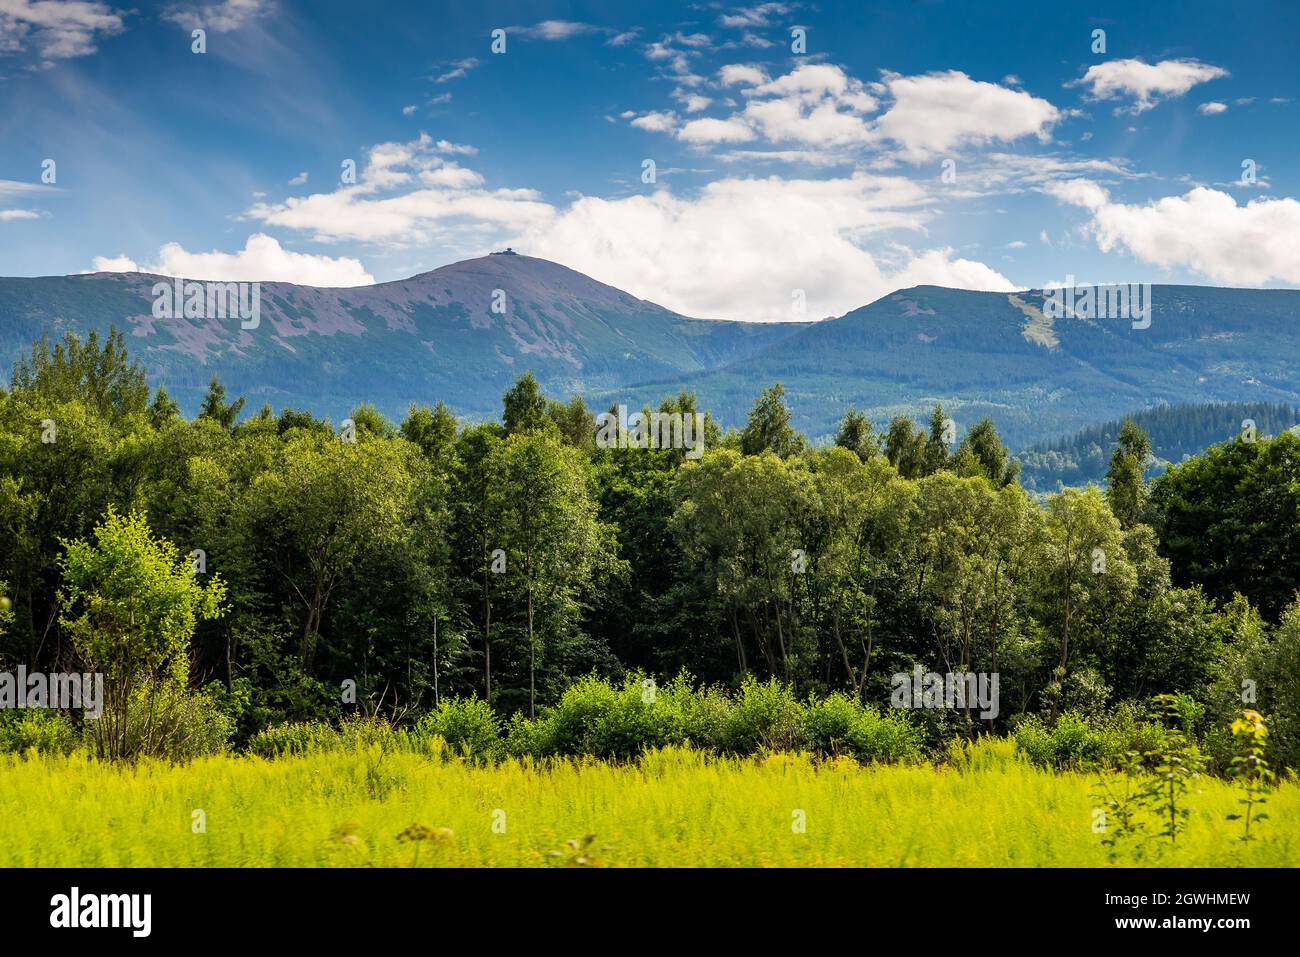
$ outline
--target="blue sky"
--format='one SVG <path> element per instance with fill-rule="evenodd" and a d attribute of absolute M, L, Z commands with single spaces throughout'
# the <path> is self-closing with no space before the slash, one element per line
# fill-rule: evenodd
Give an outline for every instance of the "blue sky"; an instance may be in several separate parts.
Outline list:
<path fill-rule="evenodd" d="M 41 275 L 137 269 L 196 277 L 352 285 L 396 279 L 505 246 L 554 260 L 692 316 L 769 320 L 837 315 L 898 288 L 925 282 L 986 289 L 1032 288 L 1055 282 L 1180 282 L 1242 286 L 1300 286 L 1300 5 L 1177 3 L 599 3 L 302 3 L 280 0 L 145 4 L 0 0 L 0 275 Z M 205 30 L 206 53 L 193 53 L 193 30 Z M 492 31 L 504 30 L 505 52 L 492 52 Z M 346 160 L 356 163 L 356 182 L 340 181 Z M 44 161 L 54 160 L 54 183 L 41 182 Z"/>

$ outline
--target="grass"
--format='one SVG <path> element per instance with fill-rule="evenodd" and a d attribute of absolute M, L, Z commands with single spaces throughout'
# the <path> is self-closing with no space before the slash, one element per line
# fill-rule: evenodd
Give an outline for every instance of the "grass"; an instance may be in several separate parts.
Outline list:
<path fill-rule="evenodd" d="M 0 756 L 0 866 L 556 866 L 578 860 L 605 866 L 1106 866 L 1111 863 L 1092 828 L 1094 775 L 1041 771 L 1016 758 L 1011 741 L 978 744 L 961 766 L 859 766 L 847 759 L 819 763 L 800 755 L 725 760 L 676 749 L 648 753 L 633 763 L 509 761 L 490 766 L 370 748 L 268 760 L 249 756 L 208 757 L 181 766 L 157 762 L 114 766 L 84 757 Z M 1190 822 L 1175 851 L 1153 838 L 1141 860 L 1127 850 L 1115 863 L 1170 866 L 1293 866 L 1300 862 L 1300 786 L 1287 782 L 1273 795 L 1257 841 L 1239 842 L 1240 824 L 1226 821 L 1240 792 L 1220 779 L 1195 781 Z M 505 811 L 505 833 L 493 831 L 494 811 Z M 194 810 L 204 811 L 206 831 L 194 833 Z M 796 810 L 804 813 L 806 832 L 793 829 Z"/>

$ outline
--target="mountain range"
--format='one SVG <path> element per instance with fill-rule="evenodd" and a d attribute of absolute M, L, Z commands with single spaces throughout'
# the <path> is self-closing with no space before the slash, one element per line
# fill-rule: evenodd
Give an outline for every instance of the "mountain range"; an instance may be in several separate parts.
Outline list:
<path fill-rule="evenodd" d="M 866 411 L 882 428 L 895 413 L 923 417 L 938 400 L 961 429 L 987 415 L 1015 448 L 1156 405 L 1228 401 L 1300 404 L 1300 291 L 1159 285 L 1151 287 L 1151 324 L 1139 329 L 1126 319 L 1050 318 L 1041 289 L 999 294 L 926 286 L 897 291 L 839 317 L 816 322 L 756 323 L 689 318 L 550 261 L 507 252 L 459 262 L 397 282 L 350 288 L 319 288 L 276 282 L 260 283 L 260 324 L 247 330 L 238 319 L 154 318 L 152 288 L 165 277 L 141 273 L 103 273 L 41 278 L 0 278 L 0 360 L 10 365 L 40 337 L 120 328 L 154 383 L 161 383 L 192 414 L 213 374 L 251 406 L 296 407 L 339 420 L 363 400 L 400 420 L 410 403 L 444 401 L 462 417 L 477 419 L 499 416 L 501 396 L 519 374 L 531 369 L 551 396 L 583 395 L 591 407 L 656 405 L 666 395 L 690 388 L 723 425 L 739 425 L 762 386 L 783 382 L 795 425 L 816 441 L 830 435 L 849 405 Z"/>

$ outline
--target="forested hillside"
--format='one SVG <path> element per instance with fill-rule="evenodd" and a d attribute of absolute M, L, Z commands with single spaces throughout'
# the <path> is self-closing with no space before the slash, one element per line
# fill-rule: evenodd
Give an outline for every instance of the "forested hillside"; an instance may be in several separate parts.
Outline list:
<path fill-rule="evenodd" d="M 1203 403 L 1159 406 L 1132 412 L 1125 418 L 1141 427 L 1151 437 L 1152 457 L 1145 467 L 1148 475 L 1157 474 L 1171 465 L 1253 428 L 1258 436 L 1272 436 L 1293 428 L 1300 420 L 1300 413 L 1290 403 Z M 1075 486 L 1103 481 L 1110 455 L 1125 420 L 1119 419 L 1085 428 L 1072 435 L 1034 444 L 1016 455 L 1022 466 L 1021 481 L 1028 490 L 1052 491 L 1061 486 Z"/>

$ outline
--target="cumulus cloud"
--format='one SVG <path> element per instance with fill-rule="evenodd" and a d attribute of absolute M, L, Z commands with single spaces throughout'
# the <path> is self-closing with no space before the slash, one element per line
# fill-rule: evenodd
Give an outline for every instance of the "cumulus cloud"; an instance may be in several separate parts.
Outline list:
<path fill-rule="evenodd" d="M 668 132 L 676 128 L 676 115 L 670 111 L 654 111 L 634 117 L 630 122 L 631 126 L 651 132 Z"/>
<path fill-rule="evenodd" d="M 684 108 L 687 113 L 694 113 L 702 111 L 712 104 L 713 100 L 709 97 L 696 93 L 692 93 L 682 90 L 674 91 L 674 97 L 682 103 Z"/>
<path fill-rule="evenodd" d="M 1182 96 L 1195 86 L 1228 75 L 1225 69 L 1191 59 L 1164 60 L 1151 65 L 1139 59 L 1110 60 L 1091 66 L 1077 83 L 1089 87 L 1091 98 L 1098 100 L 1112 100 L 1131 99 L 1130 107 L 1116 107 L 1115 113 L 1127 112 L 1137 114 L 1147 111 L 1166 99 Z"/>
<path fill-rule="evenodd" d="M 765 83 L 768 78 L 765 72 L 757 66 L 744 64 L 731 64 L 722 66 L 718 72 L 719 82 L 724 86 L 730 86 L 743 84 L 755 86 Z"/>
<path fill-rule="evenodd" d="M 988 289 L 1014 290 L 1012 282 L 981 263 L 954 258 L 950 249 L 906 250 L 901 262 L 887 264 L 868 251 L 865 244 L 892 231 L 920 231 L 930 216 L 924 188 L 903 177 L 860 175 L 830 180 L 732 179 L 717 180 L 693 195 L 675 195 L 667 190 L 619 199 L 584 197 L 520 233 L 512 244 L 533 254 L 554 259 L 604 281 L 688 315 L 749 320 L 790 320 L 793 291 L 803 289 L 808 305 L 806 320 L 841 314 L 901 287 L 925 283 Z"/>
<path fill-rule="evenodd" d="M 356 258 L 306 254 L 285 250 L 274 237 L 259 233 L 248 237 L 244 249 L 233 253 L 214 251 L 204 253 L 187 251 L 179 243 L 169 243 L 161 247 L 154 262 L 142 267 L 127 256 L 94 257 L 93 271 L 126 272 L 145 272 L 191 279 L 223 281 L 276 281 L 327 287 L 351 287 L 373 284 L 375 280 Z"/>
<path fill-rule="evenodd" d="M 1228 108 L 1227 105 L 1221 102 L 1211 101 L 1198 106 L 1198 112 L 1204 115 L 1217 115 L 1226 112 Z"/>
<path fill-rule="evenodd" d="M 918 163 L 962 146 L 1009 142 L 1031 135 L 1049 142 L 1051 128 L 1064 117 L 1051 103 L 1022 91 L 975 80 L 957 71 L 906 77 L 887 73 L 882 82 L 868 86 L 836 65 L 825 63 L 802 63 L 786 74 L 770 80 L 760 68 L 747 64 L 729 64 L 717 72 L 720 86 L 740 86 L 746 105 L 724 119 L 703 118 L 676 132 L 683 139 L 699 144 L 744 142 L 756 138 L 778 147 L 800 146 L 843 153 L 853 148 L 892 147 L 900 158 Z M 885 113 L 876 117 L 883 97 L 890 101 Z"/>
<path fill-rule="evenodd" d="M 38 219 L 39 215 L 35 212 L 23 209 L 4 209 L 0 211 L 0 222 L 22 220 Z"/>
<path fill-rule="evenodd" d="M 1062 117 L 1060 111 L 1046 100 L 993 83 L 976 81 L 958 70 L 917 76 L 888 76 L 883 83 L 895 101 L 875 126 L 875 135 L 898 143 L 906 160 L 921 161 L 963 145 L 983 145 L 994 141 L 1008 142 L 1032 135 L 1042 142 L 1049 142 L 1051 129 Z"/>
<path fill-rule="evenodd" d="M 582 197 L 558 207 L 531 189 L 488 188 L 478 174 L 447 160 L 428 136 L 409 142 L 372 146 L 357 183 L 321 193 L 252 206 L 245 215 L 274 227 L 301 231 L 321 241 L 359 241 L 397 248 L 436 244 L 468 256 L 505 245 L 560 262 L 692 316 L 762 320 L 789 319 L 792 291 L 804 289 L 811 319 L 846 312 L 901 286 L 929 283 L 993 289 L 1014 288 L 1010 281 L 984 264 L 957 257 L 950 249 L 887 247 L 884 258 L 868 249 L 899 233 L 921 234 L 936 212 L 927 186 L 904 177 L 861 173 L 832 179 L 724 178 L 686 195 L 661 187 L 653 193 L 613 199 Z"/>
<path fill-rule="evenodd" d="M 679 138 L 689 143 L 723 143 L 744 142 L 754 138 L 754 132 L 747 124 L 735 118 L 724 120 L 709 118 L 701 118 L 686 123 L 679 132 Z"/>
<path fill-rule="evenodd" d="M 52 0 L 0 0 L 0 56 L 18 54 L 32 48 L 48 64 L 55 60 L 82 57 L 96 52 L 98 39 L 115 35 L 124 31 L 123 11 L 114 10 L 108 4 L 91 0 L 57 3 Z"/>
<path fill-rule="evenodd" d="M 1060 186 L 1051 191 L 1058 199 L 1087 209 L 1091 217 L 1088 227 L 1102 251 L 1125 249 L 1141 261 L 1164 267 L 1186 267 L 1216 282 L 1232 285 L 1258 285 L 1273 281 L 1300 284 L 1300 245 L 1294 240 L 1300 233 L 1300 203 L 1291 198 L 1255 199 L 1241 205 L 1228 193 L 1204 187 L 1195 188 L 1185 194 L 1132 205 L 1112 201 L 1107 191 L 1093 183 L 1078 181 Z"/>

